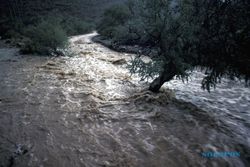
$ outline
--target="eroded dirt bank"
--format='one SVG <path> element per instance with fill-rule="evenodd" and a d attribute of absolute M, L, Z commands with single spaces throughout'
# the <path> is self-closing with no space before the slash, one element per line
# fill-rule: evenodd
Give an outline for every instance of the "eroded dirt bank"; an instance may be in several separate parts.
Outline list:
<path fill-rule="evenodd" d="M 64 57 L 52 58 L 22 55 L 18 54 L 17 49 L 9 48 L 0 48 L 0 166 L 7 167 L 67 167 L 72 166 L 76 167 L 113 166 L 153 167 L 218 166 L 248 166 L 250 161 L 249 140 L 249 134 L 235 135 L 240 129 L 233 129 L 222 121 L 189 103 L 182 102 L 175 99 L 172 91 L 165 89 L 159 94 L 153 94 L 147 91 L 147 84 L 139 81 L 136 77 L 131 77 L 125 67 L 131 55 L 114 52 L 90 40 L 95 34 L 82 35 L 71 39 L 73 49 L 76 51 L 77 55 L 73 57 Z M 201 156 L 202 151 L 237 151 L 241 152 L 241 157 L 208 159 Z M 239 118 L 239 123 L 243 122 Z"/>

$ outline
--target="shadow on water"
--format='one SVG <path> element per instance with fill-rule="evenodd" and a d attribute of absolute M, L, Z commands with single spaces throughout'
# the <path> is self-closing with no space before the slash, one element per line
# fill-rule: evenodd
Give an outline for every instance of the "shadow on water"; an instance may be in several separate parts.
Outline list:
<path fill-rule="evenodd" d="M 77 54 L 73 57 L 60 57 L 54 58 L 17 55 L 17 49 L 5 48 L 0 48 L 0 166 L 16 166 L 20 167 L 35 166 L 59 166 L 64 167 L 73 166 L 77 167 L 106 166 L 123 166 L 162 167 L 169 166 L 173 167 L 194 166 L 248 166 L 250 162 L 249 137 L 249 128 L 243 114 L 216 116 L 216 110 L 209 104 L 214 102 L 214 108 L 220 104 L 212 97 L 199 94 L 194 90 L 190 93 L 190 87 L 181 86 L 176 80 L 169 84 L 178 90 L 174 91 L 164 88 L 158 95 L 147 91 L 147 83 L 140 82 L 139 78 L 130 75 L 125 67 L 133 54 L 117 53 L 89 40 L 96 34 L 89 34 L 71 38 L 72 48 Z M 203 158 L 200 153 L 209 151 L 240 151 L 241 157 Z M 234 120 L 238 117 L 237 129 L 228 124 L 228 120 Z M 193 95 L 199 100 L 190 100 Z M 227 99 L 224 91 L 224 98 Z M 246 104 L 236 104 L 241 106 Z"/>

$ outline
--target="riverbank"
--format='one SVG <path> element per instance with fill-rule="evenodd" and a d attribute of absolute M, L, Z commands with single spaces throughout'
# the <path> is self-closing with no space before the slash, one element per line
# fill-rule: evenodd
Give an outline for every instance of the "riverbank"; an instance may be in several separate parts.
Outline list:
<path fill-rule="evenodd" d="M 123 53 L 134 54 L 142 55 L 146 55 L 150 57 L 157 55 L 157 49 L 155 48 L 149 47 L 145 47 L 137 45 L 121 45 L 117 44 L 109 39 L 106 38 L 100 35 L 97 35 L 92 38 L 93 42 L 95 42 L 104 46 L 117 52 Z"/>

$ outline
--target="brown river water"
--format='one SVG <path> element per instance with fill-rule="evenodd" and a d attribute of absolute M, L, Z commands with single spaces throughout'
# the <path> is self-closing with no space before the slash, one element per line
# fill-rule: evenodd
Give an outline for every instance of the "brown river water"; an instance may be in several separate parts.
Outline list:
<path fill-rule="evenodd" d="M 243 87 L 241 82 L 234 83 L 225 80 L 210 94 L 200 89 L 200 83 L 203 73 L 196 70 L 187 84 L 175 79 L 164 86 L 160 93 L 156 94 L 147 91 L 148 83 L 140 81 L 136 76 L 131 76 L 126 68 L 126 63 L 135 55 L 115 52 L 90 40 L 97 34 L 94 33 L 70 38 L 71 48 L 75 52 L 75 56 L 69 57 L 45 57 L 30 55 L 20 55 L 17 48 L 0 47 L 0 167 L 148 167 L 229 167 L 246 167 L 250 165 L 250 88 Z M 209 151 L 215 152 L 232 151 L 240 152 L 240 157 L 216 157 L 212 158 L 202 157 L 200 153 Z"/>

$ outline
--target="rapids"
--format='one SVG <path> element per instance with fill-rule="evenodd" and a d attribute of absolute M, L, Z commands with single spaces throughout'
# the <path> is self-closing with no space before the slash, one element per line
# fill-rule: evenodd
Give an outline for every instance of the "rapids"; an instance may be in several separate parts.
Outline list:
<path fill-rule="evenodd" d="M 250 110 L 250 92 L 249 88 L 242 87 L 242 83 L 234 83 L 224 80 L 214 92 L 208 93 L 200 89 L 200 81 L 203 73 L 196 70 L 188 83 L 174 80 L 164 85 L 160 93 L 156 94 L 147 91 L 148 83 L 140 81 L 138 77 L 130 75 L 125 65 L 135 55 L 115 52 L 91 40 L 97 33 L 88 34 L 70 38 L 70 49 L 74 51 L 75 56 L 67 57 L 45 57 L 30 55 L 20 55 L 16 48 L 0 47 L 0 167 L 67 167 L 71 166 L 78 167 L 93 167 L 98 166 L 113 167 L 117 166 L 126 167 L 152 167 L 219 166 L 239 167 L 250 166 Z M 200 154 L 207 151 L 240 151 L 240 157 L 205 158 Z"/>

